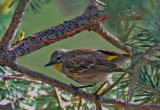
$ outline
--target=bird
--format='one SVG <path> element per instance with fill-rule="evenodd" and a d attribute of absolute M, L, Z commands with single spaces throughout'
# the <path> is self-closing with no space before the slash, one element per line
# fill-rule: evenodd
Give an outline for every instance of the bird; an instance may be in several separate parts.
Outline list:
<path fill-rule="evenodd" d="M 81 48 L 79 49 L 59 49 L 53 52 L 53 54 L 51 55 L 49 63 L 48 63 L 43 67 L 52 66 L 58 71 L 62 73 L 69 78 L 77 82 L 82 85 L 82 86 L 78 88 L 88 87 L 92 87 L 100 83 L 107 82 L 108 80 L 108 75 L 109 75 L 115 72 L 124 72 L 124 69 L 119 67 L 121 66 L 127 62 L 130 61 L 131 58 L 129 54 L 121 54 L 116 52 L 104 50 L 99 50 L 87 48 Z"/>

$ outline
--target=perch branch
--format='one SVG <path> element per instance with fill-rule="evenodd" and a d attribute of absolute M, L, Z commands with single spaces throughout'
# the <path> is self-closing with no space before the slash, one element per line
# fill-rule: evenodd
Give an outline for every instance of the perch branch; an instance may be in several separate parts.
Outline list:
<path fill-rule="evenodd" d="M 44 82 L 45 83 L 46 83 L 59 88 L 63 90 L 65 89 L 65 91 L 71 93 L 75 95 L 76 92 L 74 88 L 73 87 L 63 83 L 52 78 L 40 73 L 33 71 L 18 64 L 13 64 L 15 65 L 12 65 L 11 69 L 12 69 L 19 72 L 24 74 L 30 77 Z M 77 93 L 77 95 L 81 96 L 83 93 L 83 98 L 85 93 L 87 99 L 88 98 L 90 99 L 88 100 L 92 100 L 96 101 L 96 97 L 94 97 L 94 95 L 88 93 L 81 90 L 78 90 Z"/>
<path fill-rule="evenodd" d="M 76 91 L 72 86 L 65 84 L 52 78 L 40 73 L 36 72 L 35 72 L 24 67 L 20 65 L 14 63 L 14 65 L 12 65 L 11 69 L 12 69 L 19 72 L 27 75 L 35 79 L 43 81 L 43 82 L 59 88 L 74 95 L 76 94 L 76 95 L 81 97 L 87 100 L 93 101 L 93 102 L 97 103 L 97 97 L 94 96 L 94 95 L 81 90 Z M 100 97 L 100 101 L 103 103 L 109 104 L 113 104 L 125 106 L 129 106 L 134 108 L 136 107 L 142 109 L 149 109 L 153 107 L 154 108 L 158 110 L 159 108 L 160 110 L 160 105 L 150 104 L 139 105 L 140 103 L 133 102 L 117 99 L 108 98 Z"/>
<path fill-rule="evenodd" d="M 102 110 L 102 106 L 101 101 L 97 100 L 99 101 L 96 101 L 95 105 L 96 103 L 96 110 Z"/>
<path fill-rule="evenodd" d="M 0 46 L 4 49 L 10 48 L 11 46 L 11 44 L 16 34 L 18 28 L 22 19 L 24 12 L 28 5 L 30 1 L 31 0 L 20 0 L 18 5 L 16 9 L 12 18 L 12 20 L 10 24 L 8 29 L 7 30 L 0 43 Z"/>

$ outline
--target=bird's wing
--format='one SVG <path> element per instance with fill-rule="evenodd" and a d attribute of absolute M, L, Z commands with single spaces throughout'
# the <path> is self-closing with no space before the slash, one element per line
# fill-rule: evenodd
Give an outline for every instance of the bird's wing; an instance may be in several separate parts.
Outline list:
<path fill-rule="evenodd" d="M 122 69 L 117 67 L 117 65 L 112 62 L 107 60 L 108 59 L 98 59 L 96 63 L 94 63 L 96 64 L 92 66 L 88 69 L 88 73 L 105 73 L 120 72 L 124 70 Z"/>
<path fill-rule="evenodd" d="M 67 61 L 66 62 L 65 68 L 66 68 L 68 72 L 73 73 L 84 73 L 88 71 L 89 73 L 89 71 L 100 72 L 104 71 L 105 72 L 111 72 L 115 71 L 116 67 L 117 68 L 116 64 L 112 63 L 113 62 L 108 61 L 105 59 L 98 58 L 93 56 L 87 55 L 89 56 L 78 56 L 71 59 Z"/>
<path fill-rule="evenodd" d="M 108 55 L 116 55 L 121 56 L 121 54 L 116 52 L 104 50 L 96 50 L 98 51 Z"/>

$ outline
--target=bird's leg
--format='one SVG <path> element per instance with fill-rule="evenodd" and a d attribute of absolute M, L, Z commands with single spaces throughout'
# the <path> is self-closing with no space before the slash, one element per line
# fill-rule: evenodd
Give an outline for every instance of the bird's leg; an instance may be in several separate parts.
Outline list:
<path fill-rule="evenodd" d="M 99 97 L 100 98 L 98 94 L 98 93 L 102 88 L 108 81 L 105 81 L 99 88 L 96 92 L 93 93 L 93 96 L 94 94 L 98 101 Z"/>
<path fill-rule="evenodd" d="M 105 82 L 100 86 L 96 92 L 93 93 L 96 94 L 97 94 L 108 81 Z"/>
<path fill-rule="evenodd" d="M 90 85 L 77 87 L 72 84 L 71 85 L 75 90 L 76 91 L 75 95 L 77 95 L 78 88 L 79 89 L 88 87 L 92 87 L 96 85 Z"/>

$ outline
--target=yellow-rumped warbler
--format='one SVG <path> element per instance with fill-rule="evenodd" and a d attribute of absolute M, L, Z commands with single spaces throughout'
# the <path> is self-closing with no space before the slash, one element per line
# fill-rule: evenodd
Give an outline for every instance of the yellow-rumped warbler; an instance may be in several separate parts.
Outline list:
<path fill-rule="evenodd" d="M 55 69 L 59 71 L 64 74 L 71 79 L 85 86 L 93 86 L 99 83 L 108 81 L 107 80 L 107 76 L 114 72 L 121 72 L 125 71 L 121 68 L 118 67 L 122 65 L 126 62 L 130 60 L 130 55 L 128 54 L 120 54 L 115 52 L 103 50 L 99 50 L 83 48 L 81 49 L 76 49 L 72 50 L 71 48 L 70 50 L 64 49 L 55 50 L 51 56 L 50 61 L 49 63 L 45 65 L 46 66 L 44 67 L 53 65 Z"/>

